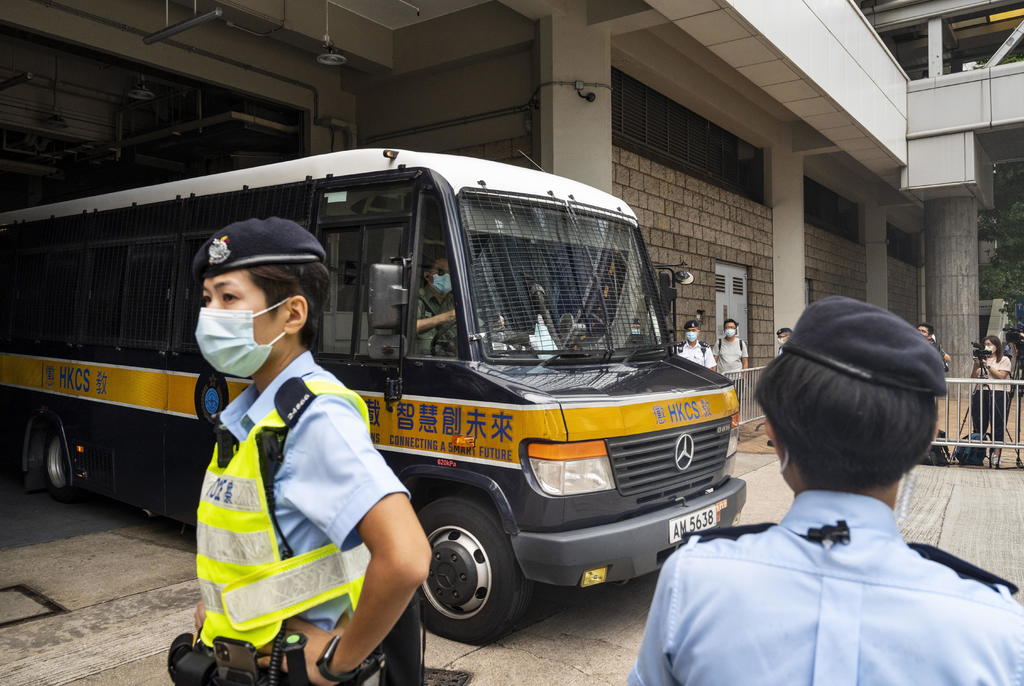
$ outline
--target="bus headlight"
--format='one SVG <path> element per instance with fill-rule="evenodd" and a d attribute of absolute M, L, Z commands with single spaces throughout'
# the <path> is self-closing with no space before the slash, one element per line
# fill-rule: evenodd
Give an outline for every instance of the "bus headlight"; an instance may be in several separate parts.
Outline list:
<path fill-rule="evenodd" d="M 550 495 L 565 496 L 613 489 L 615 486 L 604 440 L 570 443 L 534 443 L 529 445 L 527 450 L 533 472 L 542 490 Z"/>

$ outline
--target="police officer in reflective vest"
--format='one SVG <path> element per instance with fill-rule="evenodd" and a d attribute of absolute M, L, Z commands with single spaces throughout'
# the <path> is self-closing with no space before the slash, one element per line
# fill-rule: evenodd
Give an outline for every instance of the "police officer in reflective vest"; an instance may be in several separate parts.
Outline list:
<path fill-rule="evenodd" d="M 203 481 L 197 520 L 197 570 L 202 598 L 195 615 L 202 645 L 214 646 L 218 638 L 248 643 L 265 654 L 290 631 L 305 635 L 305 661 L 310 684 L 360 683 L 367 672 L 378 670 L 371 656 L 406 609 L 428 570 L 430 550 L 406 491 L 371 443 L 364 400 L 315 363 L 309 351 L 329 288 L 323 248 L 311 234 L 292 221 L 274 218 L 239 221 L 218 231 L 203 244 L 193 259 L 193 275 L 202 285 L 202 303 L 195 335 L 204 358 L 217 370 L 230 377 L 251 377 L 254 382 L 220 413 L 216 447 Z M 419 649 L 419 632 L 410 637 Z"/>
<path fill-rule="evenodd" d="M 1019 685 L 1024 683 L 1024 609 L 1012 597 L 1015 585 L 931 546 L 903 542 L 894 513 L 900 479 L 920 462 L 936 435 L 936 397 L 946 394 L 942 358 L 914 328 L 890 312 L 849 298 L 831 297 L 809 305 L 780 355 L 764 369 L 756 394 L 781 465 L 782 476 L 796 498 L 781 523 L 699 531 L 668 559 L 660 574 L 639 656 L 628 681 L 632 686 L 729 685 L 830 686 L 932 684 Z"/>

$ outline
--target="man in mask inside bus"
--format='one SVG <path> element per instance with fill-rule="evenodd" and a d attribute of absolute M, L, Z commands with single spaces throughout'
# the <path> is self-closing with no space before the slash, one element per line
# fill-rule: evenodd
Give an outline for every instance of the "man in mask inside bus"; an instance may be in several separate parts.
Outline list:
<path fill-rule="evenodd" d="M 417 325 L 416 354 L 450 357 L 455 355 L 456 335 L 456 322 L 451 276 L 447 258 L 442 256 L 437 258 L 423 270 L 424 287 L 419 288 L 417 302 Z"/>
<path fill-rule="evenodd" d="M 202 600 L 194 614 L 200 642 L 194 652 L 212 649 L 218 658 L 235 644 L 267 654 L 272 647 L 294 641 L 292 631 L 306 635 L 305 658 L 311 684 L 359 682 L 382 663 L 377 649 L 403 614 L 416 611 L 408 603 L 427 573 L 431 552 L 406 490 L 371 443 L 365 401 L 315 362 L 309 348 L 315 337 L 329 282 L 324 250 L 315 237 L 293 221 L 276 218 L 239 221 L 216 232 L 196 253 L 192 266 L 194 279 L 202 286 L 202 304 L 195 334 L 202 355 L 219 373 L 253 380 L 219 415 L 214 454 L 206 470 L 197 515 L 197 572 Z M 410 633 L 413 667 L 418 670 L 419 628 Z M 395 655 L 385 640 L 384 650 L 391 673 Z"/>

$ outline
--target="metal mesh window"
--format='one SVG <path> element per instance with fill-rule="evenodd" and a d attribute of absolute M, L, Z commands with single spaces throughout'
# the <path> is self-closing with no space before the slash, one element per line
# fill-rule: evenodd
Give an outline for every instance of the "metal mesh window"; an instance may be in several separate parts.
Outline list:
<path fill-rule="evenodd" d="M 77 342 L 77 331 L 76 322 L 78 309 L 76 303 L 78 292 L 78 280 L 82 255 L 80 250 L 71 251 L 65 250 L 50 252 L 46 257 L 44 277 L 39 286 L 43 296 L 42 309 L 39 313 L 39 330 L 36 337 L 45 340 L 68 342 Z"/>
<path fill-rule="evenodd" d="M 174 248 L 174 244 L 167 242 L 131 246 L 127 261 L 125 277 L 122 314 L 123 324 L 121 340 L 123 345 L 133 347 L 155 347 L 164 349 L 167 345 Z"/>
<path fill-rule="evenodd" d="M 116 245 L 95 248 L 89 251 L 90 271 L 87 295 L 88 299 L 83 336 L 85 342 L 103 345 L 115 345 L 119 344 L 124 272 L 127 260 L 128 246 L 122 245 Z"/>
<path fill-rule="evenodd" d="M 17 301 L 14 308 L 13 333 L 15 338 L 33 340 L 39 338 L 41 331 L 41 315 L 45 305 L 45 294 L 40 285 L 40 275 L 44 273 L 46 253 L 35 253 L 23 253 L 18 256 L 17 273 Z"/>
<path fill-rule="evenodd" d="M 631 349 L 663 343 L 653 279 L 634 223 L 624 217 L 570 202 L 495 192 L 463 191 L 460 195 L 461 213 L 469 244 L 470 286 L 476 303 L 476 325 L 491 355 L 509 358 L 527 358 L 556 353 L 628 353 Z"/>

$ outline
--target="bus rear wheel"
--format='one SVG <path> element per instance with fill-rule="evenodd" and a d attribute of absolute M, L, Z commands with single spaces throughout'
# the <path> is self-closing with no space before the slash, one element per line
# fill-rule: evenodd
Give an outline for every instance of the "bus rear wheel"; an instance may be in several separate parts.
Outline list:
<path fill-rule="evenodd" d="M 70 464 L 62 438 L 57 432 L 49 431 L 44 444 L 45 469 L 48 491 L 53 499 L 65 503 L 76 502 L 80 497 L 81 493 L 79 489 L 72 484 Z"/>
<path fill-rule="evenodd" d="M 478 645 L 493 641 L 510 631 L 526 610 L 532 595 L 532 582 L 525 578 L 515 559 L 509 539 L 492 510 L 474 500 L 454 497 L 445 497 L 430 503 L 421 509 L 419 516 L 431 546 L 432 559 L 427 579 L 422 588 L 427 601 L 423 621 L 431 632 L 451 640 Z"/>

